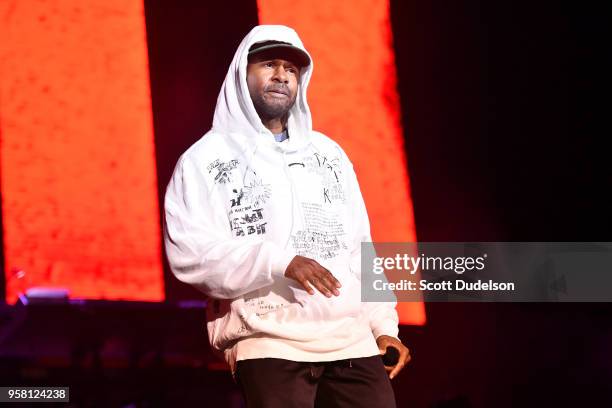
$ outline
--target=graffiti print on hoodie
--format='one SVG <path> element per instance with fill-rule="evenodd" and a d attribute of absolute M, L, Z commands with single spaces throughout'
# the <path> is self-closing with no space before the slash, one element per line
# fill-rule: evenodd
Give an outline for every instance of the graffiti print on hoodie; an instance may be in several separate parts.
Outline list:
<path fill-rule="evenodd" d="M 271 185 L 263 183 L 261 179 L 253 177 L 243 185 L 239 187 L 231 188 L 231 196 L 228 217 L 230 221 L 230 228 L 234 237 L 242 237 L 255 234 L 260 235 L 265 234 L 267 222 L 264 218 L 264 210 L 263 206 L 271 196 Z"/>

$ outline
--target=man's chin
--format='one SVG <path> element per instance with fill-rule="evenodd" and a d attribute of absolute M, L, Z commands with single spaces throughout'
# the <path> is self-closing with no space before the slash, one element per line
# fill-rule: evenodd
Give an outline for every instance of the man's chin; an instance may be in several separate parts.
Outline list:
<path fill-rule="evenodd" d="M 291 108 L 292 104 L 280 103 L 276 104 L 272 103 L 267 103 L 261 107 L 263 109 L 258 109 L 258 113 L 259 112 L 263 113 L 266 117 L 271 118 L 279 118 L 285 115 Z"/>

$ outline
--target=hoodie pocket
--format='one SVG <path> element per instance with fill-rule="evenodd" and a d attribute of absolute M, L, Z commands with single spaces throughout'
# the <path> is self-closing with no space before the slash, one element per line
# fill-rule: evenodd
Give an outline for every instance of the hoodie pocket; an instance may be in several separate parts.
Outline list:
<path fill-rule="evenodd" d="M 315 319 L 335 319 L 347 317 L 354 317 L 360 314 L 361 306 L 361 294 L 360 283 L 352 273 L 348 269 L 345 273 L 334 276 L 340 281 L 342 286 L 339 290 L 340 296 L 333 295 L 328 298 L 315 289 L 315 295 L 309 295 L 302 287 L 293 286 L 291 288 L 295 299 L 309 316 Z"/>
<path fill-rule="evenodd" d="M 219 350 L 223 350 L 236 340 L 240 338 L 253 334 L 255 332 L 245 323 L 238 310 L 245 305 L 243 299 L 237 299 L 230 302 L 224 301 L 220 301 L 222 310 L 213 317 L 207 308 L 207 330 L 210 343 L 213 348 Z M 213 318 L 220 315 L 221 317 Z"/>

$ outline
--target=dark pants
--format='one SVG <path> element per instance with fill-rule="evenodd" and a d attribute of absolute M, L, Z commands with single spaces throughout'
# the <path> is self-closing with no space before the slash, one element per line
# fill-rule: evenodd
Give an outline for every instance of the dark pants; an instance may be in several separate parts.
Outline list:
<path fill-rule="evenodd" d="M 248 408 L 304 408 L 343 407 L 392 408 L 396 406 L 392 387 L 379 355 L 370 357 L 324 362 L 309 363 L 270 358 L 243 360 L 237 362 L 236 379 L 245 398 Z"/>

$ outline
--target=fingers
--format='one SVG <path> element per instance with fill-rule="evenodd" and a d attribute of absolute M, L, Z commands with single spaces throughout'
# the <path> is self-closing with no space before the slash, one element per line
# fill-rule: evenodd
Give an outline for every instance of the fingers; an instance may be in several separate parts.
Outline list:
<path fill-rule="evenodd" d="M 411 359 L 410 353 L 408 348 L 404 346 L 402 346 L 400 350 L 400 355 L 398 363 L 393 367 L 391 372 L 389 376 L 390 379 L 393 379 L 404 367 Z"/>
<path fill-rule="evenodd" d="M 313 277 L 308 280 L 315 286 L 317 290 L 327 297 L 331 297 L 332 293 L 329 289 L 326 282 L 315 277 Z"/>
<path fill-rule="evenodd" d="M 310 285 L 307 280 L 303 278 L 304 279 L 297 280 L 310 295 L 314 295 L 314 291 L 312 287 Z"/>
<path fill-rule="evenodd" d="M 312 260 L 311 267 L 309 275 L 308 280 L 317 290 L 327 297 L 331 297 L 332 295 L 339 296 L 338 288 L 342 286 L 339 281 L 332 275 L 330 271 L 326 269 L 316 262 L 317 261 Z"/>
<path fill-rule="evenodd" d="M 398 363 L 392 370 L 389 376 L 390 379 L 393 379 L 401 370 L 404 366 L 405 364 L 402 362 L 398 362 Z"/>
<path fill-rule="evenodd" d="M 411 359 L 410 350 L 405 346 L 396 338 L 385 335 L 380 335 L 382 336 L 377 337 L 376 341 L 381 355 L 386 354 L 388 348 L 393 347 L 399 354 L 397 363 L 393 366 L 385 366 L 386 373 L 389 373 L 389 378 L 392 379 L 400 372 Z"/>
<path fill-rule="evenodd" d="M 334 288 L 339 288 L 342 286 L 340 282 L 336 279 L 330 271 L 324 268 L 323 269 L 325 270 L 326 274 L 326 278 L 333 289 Z"/>
<path fill-rule="evenodd" d="M 342 285 L 333 275 L 330 271 L 323 267 L 315 260 L 300 256 L 295 256 L 285 272 L 285 276 L 299 282 L 302 286 L 310 295 L 314 295 L 314 288 L 327 297 L 331 297 L 332 295 L 339 296 L 340 294 L 338 290 Z"/>
<path fill-rule="evenodd" d="M 321 283 L 325 286 L 326 290 L 331 294 L 332 293 L 337 296 L 339 296 L 339 292 L 337 288 L 341 286 L 340 284 L 337 280 L 330 272 L 326 270 L 326 272 L 322 275 L 321 279 Z"/>
<path fill-rule="evenodd" d="M 409 349 L 406 357 L 405 364 L 406 364 L 412 360 L 410 359 L 412 359 L 410 354 L 409 351 Z"/>
<path fill-rule="evenodd" d="M 332 293 L 338 297 L 339 293 L 337 289 L 333 287 L 329 281 L 316 277 L 304 277 L 298 280 L 298 281 L 303 287 L 310 295 L 314 295 L 313 285 L 320 293 L 328 297 L 332 297 Z"/>

